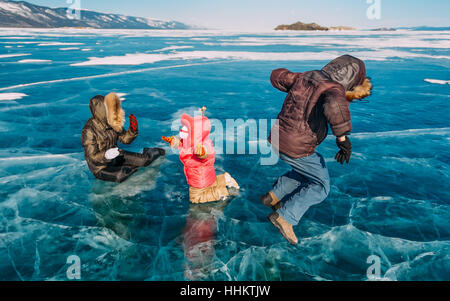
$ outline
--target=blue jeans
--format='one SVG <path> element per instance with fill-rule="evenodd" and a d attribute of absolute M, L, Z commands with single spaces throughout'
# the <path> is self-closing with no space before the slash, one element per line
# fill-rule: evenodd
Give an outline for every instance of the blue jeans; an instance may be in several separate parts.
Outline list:
<path fill-rule="evenodd" d="M 280 177 L 275 184 L 272 191 L 283 204 L 282 208 L 277 211 L 287 222 L 293 225 L 297 225 L 307 210 L 313 205 L 318 204 L 326 199 L 330 191 L 330 183 L 328 171 L 324 159 L 320 154 L 316 153 L 310 156 L 296 159 L 290 157 L 284 154 L 280 153 L 280 158 L 294 169 Z"/>

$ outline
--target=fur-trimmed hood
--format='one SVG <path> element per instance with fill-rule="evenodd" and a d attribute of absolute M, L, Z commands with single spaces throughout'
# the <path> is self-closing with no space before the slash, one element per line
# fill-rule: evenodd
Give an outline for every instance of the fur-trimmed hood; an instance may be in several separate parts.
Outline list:
<path fill-rule="evenodd" d="M 125 122 L 125 113 L 121 106 L 121 101 L 119 96 L 115 93 L 111 93 L 106 96 L 104 101 L 106 110 L 106 115 L 108 124 L 117 132 L 123 132 L 123 126 Z"/>
<path fill-rule="evenodd" d="M 187 114 L 183 114 L 181 117 L 181 124 L 187 127 L 188 131 L 188 137 L 185 139 L 187 143 L 183 146 L 194 149 L 196 145 L 204 143 L 206 141 L 210 140 L 209 136 L 211 129 L 211 124 L 209 119 L 205 116 L 198 116 L 192 117 Z"/>
<path fill-rule="evenodd" d="M 115 93 L 110 93 L 105 97 L 101 95 L 97 95 L 91 99 L 89 104 L 90 110 L 94 118 L 102 123 L 106 124 L 112 127 L 115 131 L 119 133 L 123 131 L 123 126 L 125 122 L 125 113 L 121 106 L 121 101 L 119 96 Z"/>
<path fill-rule="evenodd" d="M 104 96 L 100 95 L 98 95 L 90 99 L 89 106 L 91 112 L 93 117 L 97 120 L 101 122 L 106 124 L 107 123 L 106 114 L 106 109 L 104 103 Z"/>
<path fill-rule="evenodd" d="M 366 68 L 363 61 L 355 57 L 348 55 L 344 55 L 335 59 L 322 68 L 322 72 L 334 81 L 342 85 L 346 92 L 346 97 L 348 101 L 365 98 L 371 94 L 372 86 L 370 79 L 366 77 Z"/>
<path fill-rule="evenodd" d="M 322 72 L 329 76 L 333 81 L 337 82 L 343 86 L 346 91 L 350 91 L 357 86 L 362 85 L 366 77 L 366 70 L 365 65 L 363 61 L 355 57 L 348 55 L 343 55 L 333 60 L 324 67 L 322 68 Z"/>

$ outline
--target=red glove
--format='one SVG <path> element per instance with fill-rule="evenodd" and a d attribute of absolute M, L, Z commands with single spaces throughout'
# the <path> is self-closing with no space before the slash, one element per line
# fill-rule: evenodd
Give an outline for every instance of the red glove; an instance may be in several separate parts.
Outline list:
<path fill-rule="evenodd" d="M 162 140 L 166 142 L 167 143 L 171 144 L 174 139 L 174 137 L 168 137 L 162 136 Z"/>
<path fill-rule="evenodd" d="M 136 118 L 132 113 L 129 117 L 130 126 L 133 132 L 137 132 L 138 130 L 138 123 Z"/>

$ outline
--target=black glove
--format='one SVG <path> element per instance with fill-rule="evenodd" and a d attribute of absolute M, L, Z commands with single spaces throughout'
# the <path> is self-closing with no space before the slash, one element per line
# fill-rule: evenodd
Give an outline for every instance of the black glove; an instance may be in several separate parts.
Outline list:
<path fill-rule="evenodd" d="M 146 154 L 152 158 L 154 157 L 157 158 L 160 156 L 165 156 L 166 153 L 164 149 L 160 148 L 144 148 L 144 149 L 143 153 Z"/>
<path fill-rule="evenodd" d="M 336 141 L 337 145 L 340 149 L 340 151 L 336 154 L 335 158 L 339 163 L 344 164 L 344 162 L 345 162 L 349 163 L 352 152 L 352 145 L 349 138 L 347 136 L 344 141 L 340 141 L 337 139 Z"/>

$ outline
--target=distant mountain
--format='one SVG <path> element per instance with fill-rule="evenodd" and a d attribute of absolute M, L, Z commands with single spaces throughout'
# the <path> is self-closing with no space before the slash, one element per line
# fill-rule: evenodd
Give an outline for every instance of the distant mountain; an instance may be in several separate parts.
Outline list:
<path fill-rule="evenodd" d="M 338 30 L 355 30 L 355 28 L 344 26 L 324 27 L 319 25 L 315 23 L 303 23 L 299 21 L 293 24 L 287 25 L 280 25 L 275 28 L 275 30 L 291 30 L 312 31 L 319 31 Z"/>
<path fill-rule="evenodd" d="M 191 26 L 175 21 L 164 21 L 137 17 L 133 17 L 116 14 L 109 14 L 83 10 L 81 12 L 81 20 L 71 19 L 67 16 L 67 8 L 52 8 L 36 5 L 23 1 L 18 2 L 12 1 L 0 0 L 0 27 L 40 28 L 82 27 L 104 29 L 189 29 Z"/>

